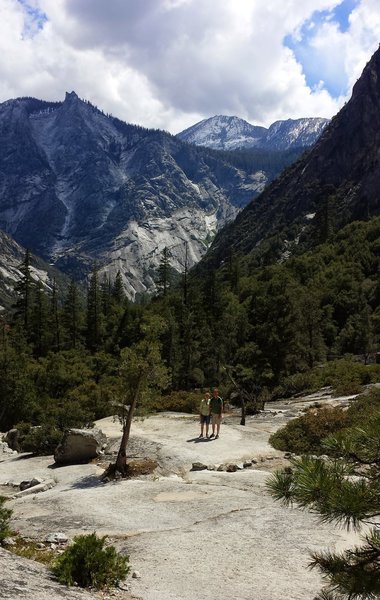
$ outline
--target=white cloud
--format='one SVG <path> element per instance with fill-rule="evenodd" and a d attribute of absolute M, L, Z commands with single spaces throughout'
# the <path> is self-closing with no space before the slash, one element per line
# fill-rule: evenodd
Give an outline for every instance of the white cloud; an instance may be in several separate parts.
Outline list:
<path fill-rule="evenodd" d="M 323 87 L 317 86 L 312 90 L 308 87 L 302 69 L 291 50 L 284 45 L 285 35 L 295 35 L 315 10 L 333 9 L 342 0 L 265 0 L 116 0 L 29 0 L 28 4 L 45 13 L 48 20 L 39 30 L 31 12 L 26 12 L 17 0 L 2 0 L 0 7 L 0 101 L 20 95 L 30 95 L 46 99 L 62 99 L 66 90 L 73 91 L 122 119 L 149 127 L 159 127 L 176 132 L 203 118 L 217 114 L 236 114 L 254 123 L 267 125 L 277 119 L 306 116 L 333 116 L 345 98 L 332 98 Z M 320 58 L 320 68 L 329 69 L 329 77 L 344 71 L 352 83 L 376 47 L 380 31 L 380 8 L 377 0 L 363 0 L 351 16 L 350 29 L 343 35 L 331 21 L 316 32 L 313 42 Z"/>

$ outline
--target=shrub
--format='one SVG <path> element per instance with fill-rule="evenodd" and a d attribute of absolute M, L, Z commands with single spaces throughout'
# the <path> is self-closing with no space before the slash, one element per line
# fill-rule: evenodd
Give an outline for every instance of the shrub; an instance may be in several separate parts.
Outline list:
<path fill-rule="evenodd" d="M 2 543 L 5 538 L 10 534 L 9 523 L 12 512 L 10 509 L 4 508 L 4 504 L 7 498 L 0 496 L 0 543 Z"/>
<path fill-rule="evenodd" d="M 272 435 L 269 440 L 270 444 L 278 450 L 295 452 L 297 454 L 311 453 L 320 454 L 325 452 L 322 443 L 323 439 L 332 433 L 342 430 L 350 424 L 348 413 L 340 408 L 331 408 L 325 407 L 317 410 L 309 410 L 306 414 L 291 421 Z"/>
<path fill-rule="evenodd" d="M 119 555 L 113 546 L 104 548 L 107 536 L 99 537 L 94 533 L 87 535 L 80 535 L 75 537 L 72 545 L 66 549 L 62 555 L 57 559 L 53 566 L 53 572 L 58 578 L 60 582 L 69 586 L 77 584 L 81 587 L 92 587 L 99 589 L 113 586 L 126 577 L 130 569 L 128 565 L 129 557 Z"/>
<path fill-rule="evenodd" d="M 321 385 L 326 386 L 332 386 L 336 396 L 341 395 L 348 395 L 362 392 L 362 386 L 371 382 L 372 378 L 377 376 L 378 369 L 372 369 L 364 364 L 345 359 L 336 360 L 326 364 L 320 371 Z"/>
<path fill-rule="evenodd" d="M 15 426 L 19 431 L 18 442 L 21 452 L 31 452 L 37 455 L 47 455 L 52 454 L 62 438 L 62 431 L 58 429 L 52 424 L 47 424 L 40 426 L 34 426 L 29 423 L 21 423 Z"/>
<path fill-rule="evenodd" d="M 159 396 L 149 400 L 150 401 L 143 405 L 147 412 L 154 412 L 169 411 L 189 413 L 198 413 L 199 409 L 200 401 L 203 395 L 201 391 L 176 391 L 165 395 Z"/>
<path fill-rule="evenodd" d="M 318 371 L 314 370 L 310 370 L 306 372 L 300 372 L 287 377 L 282 381 L 280 386 L 275 391 L 275 397 L 289 397 L 294 396 L 300 393 L 310 393 L 319 388 L 318 375 Z"/>
<path fill-rule="evenodd" d="M 294 452 L 298 454 L 307 453 L 326 453 L 326 449 L 323 444 L 325 439 L 332 434 L 344 434 L 349 427 L 360 427 L 371 422 L 378 422 L 380 415 L 380 389 L 375 389 L 363 394 L 351 402 L 349 408 L 345 410 L 339 407 L 333 408 L 324 407 L 318 410 L 310 410 L 304 415 L 291 421 L 272 435 L 269 441 L 276 449 Z"/>

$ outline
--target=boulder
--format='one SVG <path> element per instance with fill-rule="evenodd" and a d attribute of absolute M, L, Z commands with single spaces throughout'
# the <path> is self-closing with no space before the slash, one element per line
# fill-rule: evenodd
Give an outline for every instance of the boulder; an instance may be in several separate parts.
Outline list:
<path fill-rule="evenodd" d="M 194 462 L 193 464 L 192 462 L 192 467 L 191 471 L 198 471 L 207 470 L 207 465 L 204 464 L 200 462 Z"/>
<path fill-rule="evenodd" d="M 19 440 L 19 433 L 18 429 L 15 428 L 10 430 L 6 433 L 4 440 L 10 449 L 18 452 L 20 451 Z"/>
<path fill-rule="evenodd" d="M 93 459 L 99 457 L 103 452 L 107 445 L 107 438 L 100 429 L 69 429 L 65 431 L 62 441 L 57 447 L 54 453 L 54 458 L 56 463 L 61 465 L 68 464 L 79 464 L 88 462 Z"/>
<path fill-rule="evenodd" d="M 10 448 L 8 444 L 4 441 L 3 441 L 1 442 L 0 443 L 0 454 L 13 454 L 17 453 L 17 451 Z"/>
<path fill-rule="evenodd" d="M 20 490 L 22 491 L 38 485 L 42 484 L 44 480 L 40 478 L 32 478 L 34 479 L 22 481 L 20 484 Z"/>
<path fill-rule="evenodd" d="M 235 464 L 231 463 L 226 466 L 226 471 L 229 472 L 236 472 L 238 470 L 238 466 Z"/>
<path fill-rule="evenodd" d="M 55 532 L 47 535 L 45 539 L 45 542 L 52 544 L 64 544 L 68 542 L 68 538 L 64 533 L 60 532 Z"/>
<path fill-rule="evenodd" d="M 23 489 L 14 495 L 15 498 L 23 497 L 26 496 L 46 491 L 52 488 L 56 485 L 55 481 L 52 479 L 48 479 L 40 483 Z"/>

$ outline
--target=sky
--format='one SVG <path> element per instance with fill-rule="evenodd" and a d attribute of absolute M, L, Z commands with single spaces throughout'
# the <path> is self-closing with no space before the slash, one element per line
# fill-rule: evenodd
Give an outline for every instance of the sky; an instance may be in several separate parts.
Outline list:
<path fill-rule="evenodd" d="M 353 85 L 380 42 L 380 0 L 0 0 L 0 102 L 21 96 L 30 96 L 46 100 L 63 100 L 66 92 L 74 91 L 82 98 L 125 121 L 176 133 L 203 119 L 216 115 L 235 115 L 257 125 L 267 126 L 279 119 L 307 117 L 332 117 L 350 96 Z"/>

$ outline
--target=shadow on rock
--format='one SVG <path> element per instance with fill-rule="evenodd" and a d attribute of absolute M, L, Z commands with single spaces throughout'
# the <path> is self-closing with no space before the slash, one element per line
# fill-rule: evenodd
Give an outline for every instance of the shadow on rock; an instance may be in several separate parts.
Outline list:
<path fill-rule="evenodd" d="M 104 484 L 100 478 L 96 475 L 88 475 L 72 483 L 70 487 L 73 489 L 85 489 L 99 487 L 104 485 Z"/>

